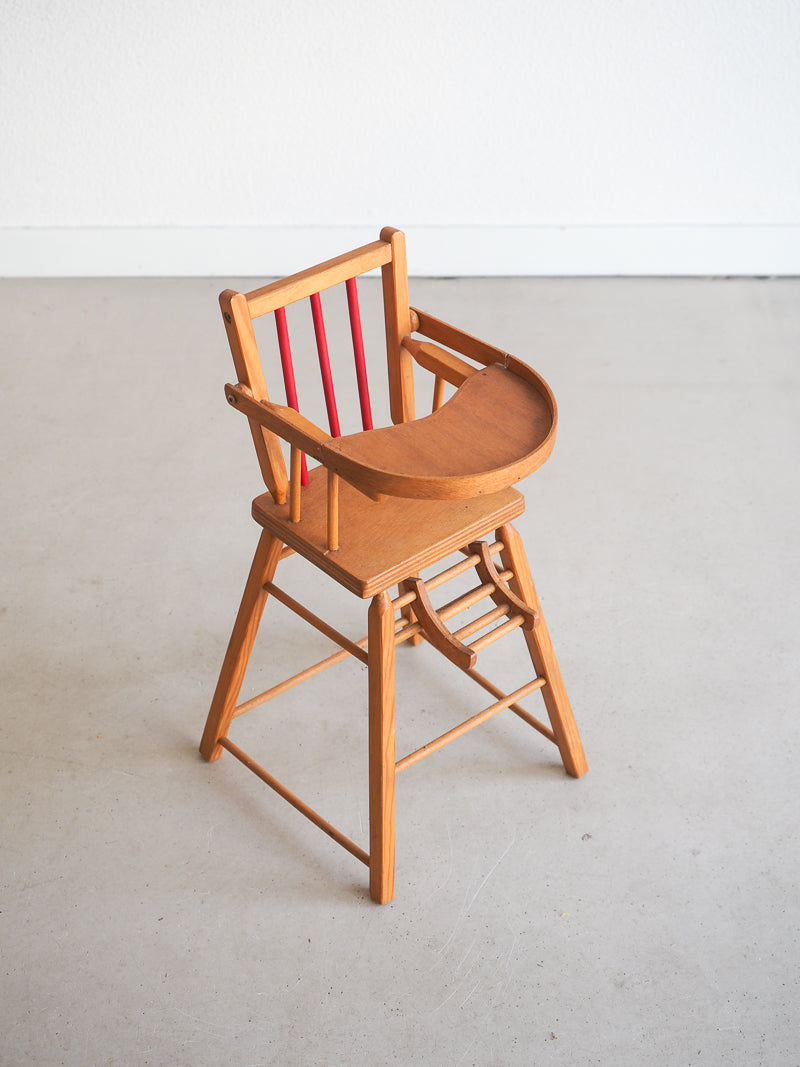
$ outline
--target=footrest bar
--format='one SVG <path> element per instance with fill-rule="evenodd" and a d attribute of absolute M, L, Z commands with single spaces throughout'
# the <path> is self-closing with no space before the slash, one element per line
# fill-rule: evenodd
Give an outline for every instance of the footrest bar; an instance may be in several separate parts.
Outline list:
<path fill-rule="evenodd" d="M 425 580 L 426 589 L 430 591 L 446 583 L 453 578 L 472 569 L 479 561 L 479 554 L 475 553 L 449 568 Z M 395 611 L 413 602 L 417 596 L 411 592 L 406 592 L 393 599 L 392 604 Z M 496 554 L 503 550 L 503 543 L 498 541 L 488 546 L 490 554 Z M 511 578 L 512 571 L 502 572 Z"/>
<path fill-rule="evenodd" d="M 458 639 L 462 641 L 495 622 L 509 613 L 511 609 L 510 605 L 504 605 L 496 608 L 473 620 L 454 632 L 454 636 Z"/>
<path fill-rule="evenodd" d="M 509 704 L 509 709 L 553 743 L 557 744 L 555 735 L 551 729 L 516 703 Z M 478 684 L 496 698 L 501 699 L 504 695 L 500 689 L 476 670 L 471 669 L 464 672 Z M 538 679 L 543 685 L 545 679 Z"/>
<path fill-rule="evenodd" d="M 226 749 L 267 785 L 280 795 L 297 810 L 317 826 L 325 833 L 363 863 L 369 867 L 369 855 L 351 840 L 328 822 L 265 770 L 227 737 L 219 740 L 219 744 Z"/>
<path fill-rule="evenodd" d="M 525 618 L 521 615 L 515 614 L 504 623 L 494 629 L 470 642 L 468 647 L 476 652 L 480 651 L 502 637 L 525 624 Z"/>
<path fill-rule="evenodd" d="M 451 741 L 479 725 L 545 684 L 545 678 L 536 678 L 494 704 L 466 720 L 454 728 L 396 762 L 395 767 L 396 773 L 417 762 L 433 752 L 438 750 Z"/>

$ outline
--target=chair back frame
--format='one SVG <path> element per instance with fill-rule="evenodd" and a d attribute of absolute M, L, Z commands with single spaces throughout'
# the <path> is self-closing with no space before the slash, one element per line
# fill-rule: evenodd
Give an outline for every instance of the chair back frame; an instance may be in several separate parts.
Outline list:
<path fill-rule="evenodd" d="M 310 299 L 331 433 L 335 437 L 340 434 L 319 293 L 343 282 L 346 286 L 362 417 L 365 429 L 373 428 L 355 284 L 355 278 L 376 268 L 381 268 L 391 421 L 397 423 L 414 420 L 413 358 L 403 344 L 412 330 L 404 235 L 401 231 L 388 227 L 381 231 L 379 240 L 247 293 L 225 290 L 220 296 L 220 306 L 239 384 L 245 387 L 255 402 L 270 401 L 252 321 L 274 311 L 289 408 L 299 411 L 284 308 L 305 298 Z M 278 434 L 253 417 L 248 419 L 264 483 L 277 504 L 286 502 L 289 481 Z M 307 482 L 304 456 L 302 457 L 302 482 Z"/>

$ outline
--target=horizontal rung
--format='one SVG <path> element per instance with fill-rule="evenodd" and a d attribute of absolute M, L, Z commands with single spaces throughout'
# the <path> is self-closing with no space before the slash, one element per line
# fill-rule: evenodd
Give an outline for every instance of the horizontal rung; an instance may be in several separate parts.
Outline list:
<path fill-rule="evenodd" d="M 266 591 L 326 636 L 362 662 L 368 663 L 368 655 L 359 645 L 343 635 L 278 587 L 272 582 L 266 582 L 263 587 Z"/>
<path fill-rule="evenodd" d="M 395 765 L 396 774 L 417 762 L 502 711 L 534 691 L 541 688 L 545 683 L 545 678 L 537 678 L 516 690 L 512 694 L 505 696 L 494 704 L 466 720 L 459 725 L 401 759 Z"/>
<path fill-rule="evenodd" d="M 404 625 L 395 633 L 394 640 L 395 646 L 413 637 L 423 634 L 421 625 L 416 621 L 408 623 L 403 620 Z"/>
<path fill-rule="evenodd" d="M 363 863 L 369 867 L 369 855 L 344 834 L 323 818 L 313 809 L 293 793 L 226 737 L 219 740 L 219 744 L 232 754 L 266 784 L 281 796 L 297 810 Z"/>
<path fill-rule="evenodd" d="M 467 555 L 464 560 L 460 561 L 444 571 L 425 580 L 426 587 L 429 591 L 438 587 L 455 577 L 470 570 L 474 567 L 479 558 L 476 554 Z M 495 554 L 501 551 L 504 547 L 502 542 L 494 542 L 489 547 L 490 554 Z"/>
<path fill-rule="evenodd" d="M 347 650 L 342 650 L 314 664 L 236 707 L 233 717 L 237 717 L 267 702 L 326 669 L 348 658 L 352 654 Z M 359 647 L 365 647 L 368 639 L 364 638 L 358 643 Z"/>
<path fill-rule="evenodd" d="M 406 592 L 391 600 L 391 605 L 395 611 L 399 610 L 415 601 L 416 597 L 416 593 L 412 591 L 410 592 Z"/>
<path fill-rule="evenodd" d="M 441 619 L 446 620 L 473 606 L 481 600 L 489 596 L 494 592 L 496 587 L 493 583 L 486 583 L 471 590 L 436 610 Z M 504 581 L 506 576 L 512 572 L 500 572 L 500 576 Z"/>
<path fill-rule="evenodd" d="M 558 744 L 552 730 L 516 703 L 509 704 L 509 709 L 553 743 Z M 474 669 L 466 669 L 465 673 L 473 680 L 497 699 L 502 699 L 504 695 L 498 687 Z"/>
<path fill-rule="evenodd" d="M 507 634 L 523 625 L 525 620 L 522 615 L 513 615 L 506 622 L 485 634 L 468 643 L 468 647 L 477 652 L 488 646 Z"/>
<path fill-rule="evenodd" d="M 473 568 L 479 560 L 478 554 L 472 554 L 438 574 L 426 579 L 424 584 L 429 592 Z M 414 592 L 409 592 L 400 595 L 391 601 L 394 611 L 413 603 L 416 598 Z M 489 547 L 490 554 L 496 554 L 504 548 L 502 542 L 494 542 Z M 505 572 L 510 577 L 512 572 Z"/>
<path fill-rule="evenodd" d="M 389 263 L 392 257 L 391 244 L 383 241 L 376 241 L 311 268 L 269 284 L 246 294 L 251 319 L 322 291 L 348 279 Z"/>
<path fill-rule="evenodd" d="M 509 613 L 510 609 L 510 605 L 502 605 L 494 608 L 490 611 L 468 623 L 453 633 L 454 637 L 461 641 L 496 621 Z"/>

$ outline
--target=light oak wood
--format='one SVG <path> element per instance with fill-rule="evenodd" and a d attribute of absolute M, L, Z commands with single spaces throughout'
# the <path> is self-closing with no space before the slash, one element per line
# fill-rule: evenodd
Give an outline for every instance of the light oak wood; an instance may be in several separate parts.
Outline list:
<path fill-rule="evenodd" d="M 266 784 L 286 800 L 297 810 L 363 863 L 369 866 L 370 860 L 366 852 L 298 797 L 242 750 L 226 737 L 219 743 L 225 748 Z"/>
<path fill-rule="evenodd" d="M 507 615 L 510 609 L 508 604 L 497 606 L 484 614 L 453 631 L 453 635 L 458 641 L 462 641 L 483 629 Z"/>
<path fill-rule="evenodd" d="M 319 466 L 309 472 L 309 484 L 304 488 L 302 514 L 299 522 L 291 523 L 288 505 L 276 505 L 267 493 L 253 501 L 253 516 L 257 522 L 337 581 L 360 597 L 368 598 L 435 563 L 480 536 L 488 528 L 492 530 L 522 513 L 525 504 L 521 494 L 512 489 L 466 501 L 434 501 L 387 499 L 381 503 L 371 501 L 344 481 L 339 484 L 339 523 L 344 535 L 336 553 L 329 552 L 327 545 L 327 471 Z"/>
<path fill-rule="evenodd" d="M 530 630 L 538 620 L 534 610 L 514 593 L 499 574 L 490 553 L 486 542 L 477 542 L 469 547 L 470 551 L 478 555 L 479 559 L 476 568 L 478 575 L 483 582 L 493 587 L 491 597 L 496 604 L 510 606 L 523 617 L 526 630 Z"/>
<path fill-rule="evenodd" d="M 382 239 L 377 241 L 247 293 L 246 298 L 251 318 L 255 318 L 325 290 L 348 279 L 387 264 L 391 261 L 393 249 L 390 242 Z"/>
<path fill-rule="evenodd" d="M 445 387 L 446 383 L 444 378 L 437 376 L 435 377 L 432 400 L 432 413 L 438 411 L 443 405 L 445 401 Z"/>
<path fill-rule="evenodd" d="M 423 499 L 465 499 L 502 490 L 536 470 L 549 457 L 555 440 L 556 420 L 548 396 L 519 376 L 498 365 L 481 369 L 466 379 L 460 389 L 436 412 L 419 420 L 330 440 L 320 448 L 324 463 L 352 484 L 377 494 Z"/>
<path fill-rule="evenodd" d="M 391 900 L 394 894 L 395 812 L 395 725 L 394 682 L 395 668 L 394 609 L 385 590 L 373 597 L 368 614 L 369 662 L 369 750 L 370 868 L 370 892 L 373 900 L 382 904 Z"/>
<path fill-rule="evenodd" d="M 332 439 L 328 435 L 309 420 L 291 408 L 255 398 L 247 386 L 227 384 L 224 392 L 230 404 L 249 418 L 263 426 L 316 459 L 321 460 L 323 455 L 322 447 Z"/>
<path fill-rule="evenodd" d="M 468 647 L 476 652 L 480 651 L 523 625 L 524 619 L 522 615 L 514 615 L 506 622 L 485 634 L 484 634 L 470 642 Z"/>
<path fill-rule="evenodd" d="M 537 719 L 515 702 L 509 705 L 509 709 L 548 739 L 551 743 L 555 744 L 556 740 L 552 730 Z M 473 669 L 465 672 L 465 673 L 487 691 L 498 699 L 504 699 L 505 695 L 497 686 Z"/>
<path fill-rule="evenodd" d="M 353 654 L 349 649 L 343 649 L 335 653 L 295 674 L 254 697 L 240 704 L 235 708 L 234 717 L 244 714 L 280 695 L 332 666 L 342 662 Z M 367 646 L 367 637 L 355 644 L 362 650 Z"/>
<path fill-rule="evenodd" d="M 588 766 L 572 710 L 530 571 L 522 542 L 517 531 L 509 524 L 497 530 L 497 537 L 505 545 L 500 557 L 504 565 L 515 573 L 509 584 L 512 590 L 533 609 L 538 618 L 536 625 L 524 634 L 537 675 L 543 676 L 547 683 L 542 693 L 555 738 L 567 773 L 576 778 L 586 773 Z"/>
<path fill-rule="evenodd" d="M 415 331 L 435 342 L 485 365 L 496 363 L 505 364 L 510 357 L 509 353 L 475 337 L 417 308 L 411 308 L 411 312 L 416 318 L 417 324 Z"/>
<path fill-rule="evenodd" d="M 339 477 L 329 469 L 327 479 L 327 548 L 330 553 L 339 549 Z"/>
<path fill-rule="evenodd" d="M 422 631 L 429 642 L 456 665 L 463 669 L 474 667 L 477 657 L 476 652 L 466 646 L 446 629 L 440 617 L 431 604 L 425 585 L 419 578 L 412 578 L 402 584 L 416 594 L 415 612 Z"/>
<path fill-rule="evenodd" d="M 352 656 L 362 662 L 367 663 L 369 657 L 358 644 L 352 641 L 288 594 L 272 581 L 265 583 L 264 589 L 296 614 L 344 649 Z"/>
<path fill-rule="evenodd" d="M 536 678 L 465 721 L 458 726 L 448 731 L 432 741 L 397 761 L 395 771 L 398 773 L 479 725 L 537 689 L 541 689 L 545 684 L 543 678 Z"/>
<path fill-rule="evenodd" d="M 394 423 L 404 423 L 413 421 L 415 417 L 413 370 L 411 355 L 403 348 L 402 342 L 411 332 L 411 320 L 409 307 L 405 239 L 401 231 L 388 227 L 381 230 L 381 239 L 390 242 L 393 259 L 382 268 L 382 275 L 391 418 Z"/>
<path fill-rule="evenodd" d="M 224 389 L 229 403 L 248 418 L 267 492 L 253 500 L 252 515 L 263 528 L 203 734 L 201 753 L 211 761 L 226 749 L 318 827 L 369 867 L 370 895 L 383 904 L 394 895 L 395 774 L 507 708 L 558 747 L 566 771 L 577 778 L 587 770 L 585 757 L 519 536 L 510 524 L 524 509 L 524 500 L 511 486 L 541 465 L 553 449 L 558 409 L 546 381 L 519 359 L 409 305 L 405 244 L 402 232 L 386 227 L 377 241 L 246 294 L 226 291 L 220 299 L 238 380 Z M 316 309 L 318 292 L 349 280 L 381 267 L 391 426 L 334 438 L 292 408 L 270 402 L 251 320 L 309 296 Z M 349 839 L 233 743 L 228 736 L 231 721 L 351 656 L 368 666 L 369 853 Z M 395 647 L 426 640 L 494 697 L 494 703 L 398 761 L 395 757 Z M 340 650 L 237 705 L 264 604 L 270 595 L 340 646 Z M 367 637 L 354 642 L 278 586 L 273 580 L 278 561 L 295 552 L 359 597 L 370 600 Z M 536 675 L 509 695 L 474 668 L 481 650 L 521 628 Z M 415 420 L 413 364 L 433 375 L 433 414 Z M 435 608 L 429 593 L 474 568 L 479 584 Z M 521 706 L 520 701 L 541 689 L 550 727 Z M 301 485 L 302 453 L 321 463 Z M 493 604 L 477 618 L 457 617 L 487 599 Z M 279 441 L 290 445 L 289 478 Z M 420 575 L 441 560 L 442 570 L 423 579 Z M 458 552 L 465 558 L 452 565 L 445 560 Z M 400 592 L 392 601 L 387 590 L 395 585 Z M 456 392 L 445 401 L 448 383 Z M 317 339 L 323 326 L 315 315 Z M 332 383 L 325 377 L 326 400 Z"/>
<path fill-rule="evenodd" d="M 246 300 L 242 294 L 227 289 L 219 297 L 227 335 L 239 381 L 248 388 L 252 397 L 258 401 L 268 401 L 269 399 Z M 250 419 L 250 428 L 263 478 L 268 489 L 277 503 L 282 503 L 285 499 L 288 486 L 286 470 L 278 438 L 275 432 Z"/>
<path fill-rule="evenodd" d="M 458 387 L 478 369 L 472 366 L 452 353 L 434 344 L 407 337 L 403 341 L 403 348 L 412 355 L 413 359 L 422 367 L 447 382 Z"/>
<path fill-rule="evenodd" d="M 301 514 L 301 489 L 302 452 L 297 445 L 292 445 L 290 452 L 290 522 L 295 523 L 299 522 Z"/>
<path fill-rule="evenodd" d="M 283 547 L 281 541 L 264 531 L 260 537 L 222 667 L 199 749 L 207 761 L 217 760 L 222 753 L 219 740 L 226 736 L 233 716 L 267 596 L 264 585 L 272 579 Z"/>

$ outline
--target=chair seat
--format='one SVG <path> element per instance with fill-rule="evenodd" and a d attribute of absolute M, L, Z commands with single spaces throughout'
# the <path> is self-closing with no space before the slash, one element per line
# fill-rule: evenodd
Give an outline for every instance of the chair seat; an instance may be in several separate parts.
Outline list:
<path fill-rule="evenodd" d="M 556 416 L 551 394 L 497 363 L 474 372 L 438 411 L 417 420 L 337 438 L 325 445 L 325 463 L 344 477 L 370 491 L 386 491 L 395 496 L 423 499 L 455 500 L 498 491 L 527 476 L 547 459 L 553 447 Z"/>
<path fill-rule="evenodd" d="M 340 547 L 334 551 L 327 550 L 327 475 L 323 467 L 309 471 L 309 483 L 303 490 L 301 518 L 296 524 L 290 521 L 288 504 L 276 505 L 268 492 L 253 500 L 252 514 L 257 522 L 358 596 L 367 598 L 412 575 L 520 515 L 524 509 L 524 497 L 512 488 L 466 500 L 428 500 L 387 498 L 376 504 L 344 481 L 340 485 L 339 508 Z"/>

